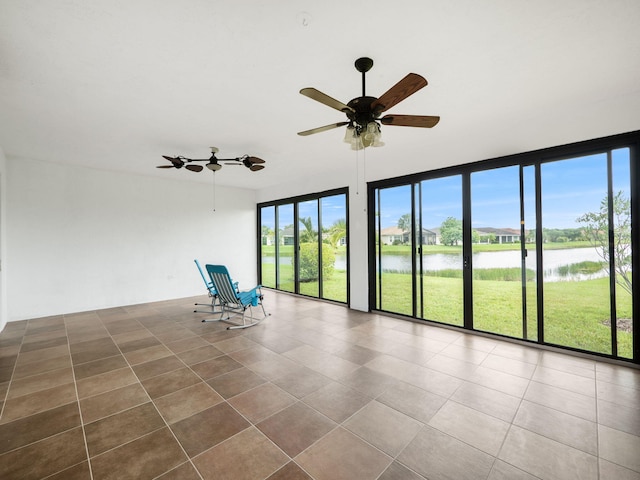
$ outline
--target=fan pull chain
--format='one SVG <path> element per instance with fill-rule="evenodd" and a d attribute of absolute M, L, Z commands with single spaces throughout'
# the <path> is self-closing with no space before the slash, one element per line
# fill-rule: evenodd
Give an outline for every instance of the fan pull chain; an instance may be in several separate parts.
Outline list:
<path fill-rule="evenodd" d="M 359 195 L 360 178 L 359 175 L 359 165 L 360 161 L 359 154 L 360 148 L 356 152 L 356 195 Z M 363 156 L 362 154 L 363 169 L 363 183 L 366 183 L 366 149 L 362 148 Z"/>
<path fill-rule="evenodd" d="M 363 186 L 366 186 L 366 151 L 367 150 L 363 149 Z M 363 210 L 366 214 L 366 204 L 365 207 Z"/>
<path fill-rule="evenodd" d="M 359 195 L 359 152 L 360 151 L 356 150 L 356 195 Z"/>
<path fill-rule="evenodd" d="M 216 210 L 216 173 L 214 170 L 213 175 L 213 211 L 215 214 Z"/>
<path fill-rule="evenodd" d="M 363 149 L 363 186 L 367 185 L 366 184 L 366 149 Z"/>

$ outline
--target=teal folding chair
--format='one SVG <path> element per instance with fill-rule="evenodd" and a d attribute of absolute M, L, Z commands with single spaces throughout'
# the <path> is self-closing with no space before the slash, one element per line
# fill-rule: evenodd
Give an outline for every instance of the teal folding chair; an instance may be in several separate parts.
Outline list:
<path fill-rule="evenodd" d="M 227 329 L 247 328 L 256 325 L 269 316 L 266 312 L 262 303 L 263 297 L 260 284 L 248 291 L 239 291 L 233 282 L 226 267 L 222 265 L 206 265 L 206 269 L 208 273 L 214 288 L 217 293 L 217 300 L 221 308 L 220 317 L 215 319 L 206 319 L 202 322 L 211 321 L 221 321 L 232 324 Z M 255 317 L 253 313 L 253 307 L 258 307 L 258 305 L 262 310 L 263 317 L 259 318 Z M 230 321 L 232 317 L 241 316 L 240 322 L 236 322 Z M 249 315 L 246 314 L 249 309 Z"/>

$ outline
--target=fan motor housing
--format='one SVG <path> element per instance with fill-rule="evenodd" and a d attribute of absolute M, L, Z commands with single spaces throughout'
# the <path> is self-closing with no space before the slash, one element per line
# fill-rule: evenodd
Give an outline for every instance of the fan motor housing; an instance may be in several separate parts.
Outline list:
<path fill-rule="evenodd" d="M 371 69 L 373 65 L 373 61 L 371 58 L 365 57 L 361 57 L 355 61 L 355 67 L 359 72 L 363 73 L 367 72 Z"/>
<path fill-rule="evenodd" d="M 376 119 L 378 115 L 373 112 L 371 108 L 372 103 L 378 99 L 375 97 L 363 96 L 352 99 L 347 105 L 355 111 L 346 113 L 348 118 L 352 121 L 363 127 Z"/>

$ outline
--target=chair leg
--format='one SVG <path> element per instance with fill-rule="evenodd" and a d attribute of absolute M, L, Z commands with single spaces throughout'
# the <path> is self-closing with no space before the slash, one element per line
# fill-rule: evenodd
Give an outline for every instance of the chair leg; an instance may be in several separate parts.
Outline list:
<path fill-rule="evenodd" d="M 262 310 L 263 314 L 262 318 L 255 318 L 253 311 L 253 307 L 251 304 L 245 305 L 239 304 L 232 306 L 224 302 L 217 298 L 220 310 L 214 310 L 212 307 L 212 311 L 202 313 L 220 313 L 220 317 L 218 318 L 203 319 L 202 322 L 216 322 L 220 321 L 231 324 L 227 329 L 227 330 L 248 328 L 256 325 L 272 314 L 267 313 L 262 302 L 263 296 L 260 294 L 258 304 Z M 237 316 L 241 315 L 240 323 L 231 321 L 232 316 Z M 247 309 L 250 309 L 250 313 L 247 317 Z"/>
<path fill-rule="evenodd" d="M 261 306 L 263 313 L 263 317 L 258 319 L 255 318 L 253 314 L 253 306 L 249 305 L 245 307 L 242 313 L 242 324 L 234 324 L 226 328 L 229 330 L 236 329 L 241 329 L 250 327 L 254 326 L 258 324 L 263 320 L 267 318 L 271 314 L 267 314 L 261 301 L 259 304 Z M 246 323 L 245 317 L 247 309 L 250 309 L 250 313 L 249 318 L 251 319 L 250 323 Z"/>
<path fill-rule="evenodd" d="M 198 306 L 207 306 L 211 309 L 207 311 L 203 310 L 194 310 L 194 313 L 217 313 L 221 312 L 221 309 L 217 309 L 216 307 L 220 308 L 223 306 L 221 306 L 218 298 L 216 294 L 215 296 L 209 295 L 213 298 L 212 299 L 211 303 L 206 304 L 200 303 L 196 303 L 193 305 Z"/>
<path fill-rule="evenodd" d="M 220 306 L 220 310 L 216 310 L 214 309 L 213 308 L 211 312 L 202 312 L 205 313 L 220 313 L 220 317 L 219 318 L 215 318 L 203 319 L 202 322 L 204 323 L 213 322 L 217 322 L 227 320 L 223 318 L 225 311 L 225 305 L 220 302 L 218 298 L 218 302 Z"/>
<path fill-rule="evenodd" d="M 266 318 L 266 317 L 271 315 L 271 314 L 266 312 L 264 308 L 264 306 L 260 300 L 260 302 L 259 304 L 262 309 L 264 318 Z"/>

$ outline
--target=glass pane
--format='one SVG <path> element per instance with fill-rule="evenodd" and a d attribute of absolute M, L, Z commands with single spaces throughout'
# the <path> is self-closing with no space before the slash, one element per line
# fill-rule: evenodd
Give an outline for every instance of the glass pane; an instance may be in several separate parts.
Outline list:
<path fill-rule="evenodd" d="M 631 257 L 631 232 L 630 179 L 630 155 L 629 148 L 612 151 L 612 159 L 614 242 L 616 316 L 618 357 L 633 359 L 632 336 L 632 292 Z"/>
<path fill-rule="evenodd" d="M 610 294 L 608 269 L 600 246 L 608 241 L 607 204 L 608 200 L 607 175 L 607 155 L 601 154 L 541 164 L 542 213 L 544 304 L 544 342 L 607 354 L 612 353 L 610 322 Z"/>
<path fill-rule="evenodd" d="M 260 249 L 261 255 L 261 277 L 260 282 L 264 287 L 276 288 L 275 259 L 276 252 L 275 217 L 275 206 L 261 208 L 260 212 L 261 224 L 261 245 Z"/>
<path fill-rule="evenodd" d="M 321 198 L 322 237 L 322 297 L 328 299 L 343 302 L 347 302 L 347 223 L 346 194 Z"/>
<path fill-rule="evenodd" d="M 472 173 L 471 178 L 472 231 L 473 305 L 473 326 L 476 329 L 523 339 L 523 284 L 522 269 L 520 191 L 520 172 L 518 166 L 514 166 Z"/>
<path fill-rule="evenodd" d="M 524 332 L 524 338 L 531 340 L 538 340 L 537 305 L 537 292 L 536 237 L 536 206 L 535 183 L 535 166 L 528 166 L 523 168 L 523 191 L 524 225 L 526 257 L 525 264 L 526 268 L 525 273 L 525 297 L 526 307 L 525 311 L 526 315 L 526 332 Z"/>
<path fill-rule="evenodd" d="M 418 264 L 422 266 L 422 309 L 418 313 L 419 317 L 449 324 L 462 326 L 464 322 L 462 232 L 462 190 L 461 175 L 423 181 L 420 186 L 421 196 L 421 214 L 422 230 L 417 234 L 420 244 Z"/>
<path fill-rule="evenodd" d="M 299 287 L 299 293 L 310 296 L 318 297 L 319 293 L 319 251 L 318 244 L 319 240 L 318 233 L 318 200 L 312 200 L 298 203 L 298 217 L 299 239 L 298 247 L 299 261 L 298 271 Z"/>
<path fill-rule="evenodd" d="M 412 315 L 413 311 L 412 284 L 412 262 L 411 239 L 412 232 L 411 217 L 411 187 L 407 185 L 398 187 L 382 189 L 378 190 L 376 215 L 380 222 L 376 224 L 376 240 L 378 249 L 376 253 L 376 276 L 377 308 L 381 310 L 408 315 Z"/>
<path fill-rule="evenodd" d="M 278 225 L 278 256 L 277 260 L 278 268 L 278 279 L 279 283 L 278 288 L 285 291 L 295 292 L 294 265 L 294 219 L 293 204 L 282 205 L 277 207 Z"/>

